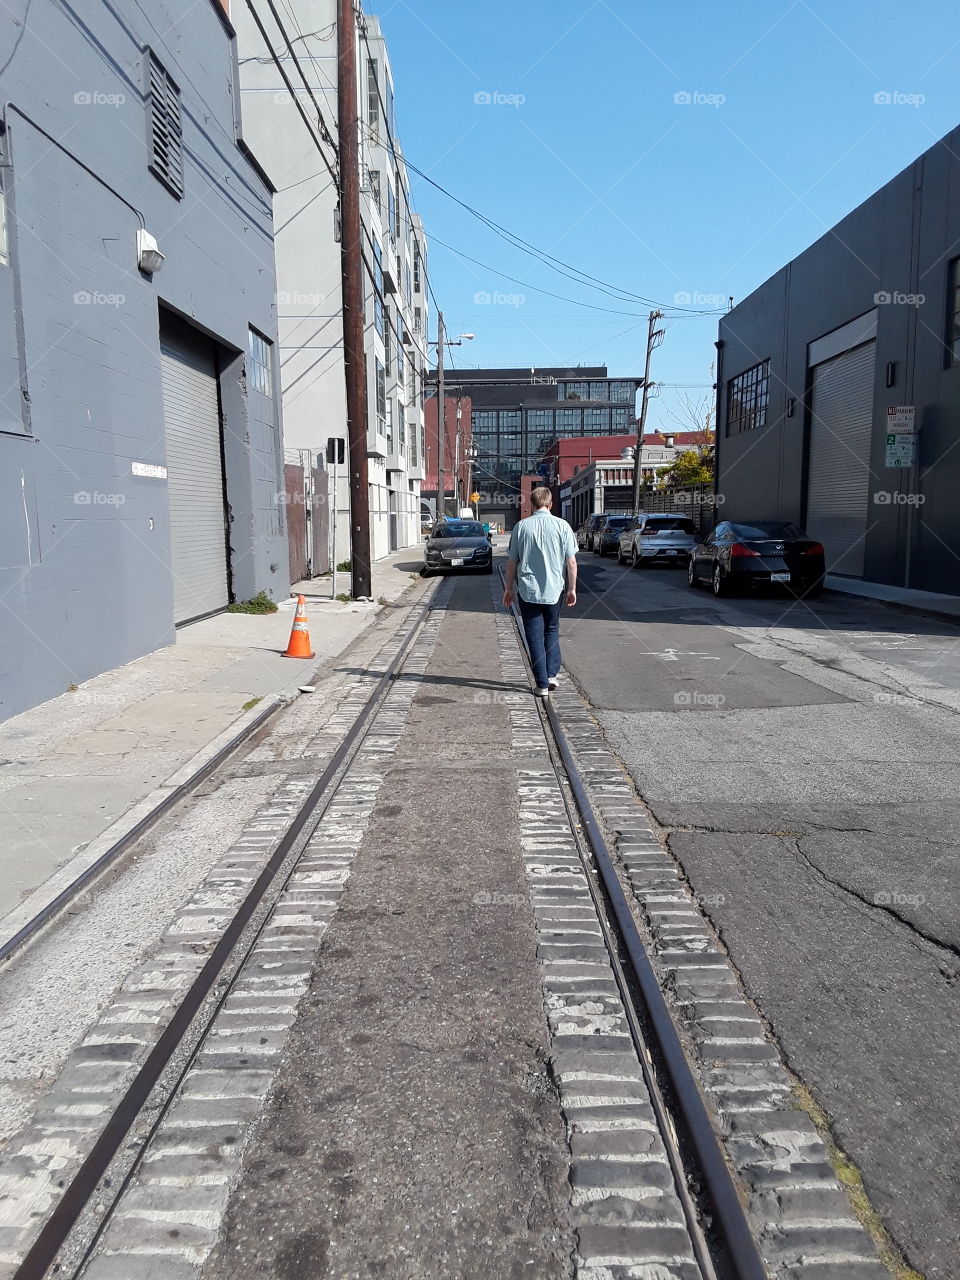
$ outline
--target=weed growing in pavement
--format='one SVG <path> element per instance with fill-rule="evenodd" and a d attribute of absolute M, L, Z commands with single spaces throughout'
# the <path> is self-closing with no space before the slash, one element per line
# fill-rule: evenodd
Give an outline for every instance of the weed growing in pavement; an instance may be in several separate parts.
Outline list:
<path fill-rule="evenodd" d="M 337 566 L 337 572 L 350 572 L 352 568 L 352 563 L 350 559 L 339 562 Z"/>
<path fill-rule="evenodd" d="M 342 602 L 350 602 L 353 600 L 353 596 L 347 592 L 341 592 L 336 595 L 336 599 Z"/>
<path fill-rule="evenodd" d="M 793 1081 L 794 1107 L 807 1113 L 819 1131 L 826 1145 L 830 1162 L 851 1203 L 854 1214 L 877 1244 L 880 1262 L 889 1269 L 895 1280 L 923 1280 L 922 1275 L 907 1265 L 895 1243 L 887 1232 L 879 1215 L 868 1198 L 859 1170 L 835 1141 L 832 1135 L 829 1117 L 816 1101 L 809 1089 L 798 1081 Z"/>
<path fill-rule="evenodd" d="M 252 710 L 262 699 L 262 695 L 252 698 L 243 704 L 241 709 L 244 711 Z"/>
<path fill-rule="evenodd" d="M 278 608 L 277 604 L 269 598 L 265 591 L 261 591 L 255 596 L 245 602 L 238 602 L 228 605 L 227 612 L 260 615 L 268 614 L 276 612 Z"/>

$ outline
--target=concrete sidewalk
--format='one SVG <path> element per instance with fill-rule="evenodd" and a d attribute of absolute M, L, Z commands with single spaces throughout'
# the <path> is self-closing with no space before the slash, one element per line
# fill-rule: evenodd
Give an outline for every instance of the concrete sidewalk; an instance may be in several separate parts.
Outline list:
<path fill-rule="evenodd" d="M 332 601 L 330 578 L 315 579 L 295 586 L 306 595 L 310 635 L 316 656 L 313 660 L 283 659 L 293 618 L 295 599 L 282 601 L 278 613 L 260 616 L 223 613 L 179 629 L 176 643 L 89 681 L 0 725 L 0 821 L 4 827 L 0 854 L 0 946 L 81 873 L 270 708 L 297 696 L 297 689 L 349 647 L 387 605 L 402 597 L 422 563 L 422 549 L 417 545 L 394 553 L 373 565 L 373 603 Z M 349 574 L 337 574 L 336 591 L 350 592 Z"/>
<path fill-rule="evenodd" d="M 953 622 L 960 622 L 960 596 L 906 588 L 828 574 L 825 579 L 826 590 L 892 605 L 911 613 Z"/>

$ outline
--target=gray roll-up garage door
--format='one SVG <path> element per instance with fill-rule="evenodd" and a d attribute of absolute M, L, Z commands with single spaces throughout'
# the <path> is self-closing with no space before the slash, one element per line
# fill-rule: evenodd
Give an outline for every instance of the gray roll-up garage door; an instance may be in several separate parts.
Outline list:
<path fill-rule="evenodd" d="M 164 327 L 160 342 L 167 461 L 175 624 L 225 607 L 229 603 L 223 469 L 217 371 L 212 344 L 200 335 L 193 337 L 185 327 Z"/>
<path fill-rule="evenodd" d="M 875 342 L 871 341 L 815 366 L 813 372 L 806 528 L 810 535 L 824 544 L 828 572 L 862 577 L 864 562 L 864 541 L 867 528 L 875 371 Z"/>

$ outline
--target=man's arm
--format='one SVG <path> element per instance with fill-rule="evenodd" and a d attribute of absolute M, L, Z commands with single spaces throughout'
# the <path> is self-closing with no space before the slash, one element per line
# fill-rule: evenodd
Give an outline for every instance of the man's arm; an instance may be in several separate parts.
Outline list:
<path fill-rule="evenodd" d="M 508 608 L 512 607 L 514 596 L 514 587 L 517 565 L 517 561 L 513 558 L 509 558 L 507 564 L 503 601 L 504 606 Z"/>
<path fill-rule="evenodd" d="M 576 538 L 571 527 L 568 524 L 567 533 L 566 561 L 567 585 L 566 603 L 569 608 L 576 604 L 577 596 L 576 591 L 578 567 L 576 556 L 578 549 Z"/>
<path fill-rule="evenodd" d="M 576 591 L 578 567 L 576 556 L 572 555 L 566 561 L 567 583 L 566 604 L 571 607 L 575 605 L 577 600 L 577 595 Z"/>

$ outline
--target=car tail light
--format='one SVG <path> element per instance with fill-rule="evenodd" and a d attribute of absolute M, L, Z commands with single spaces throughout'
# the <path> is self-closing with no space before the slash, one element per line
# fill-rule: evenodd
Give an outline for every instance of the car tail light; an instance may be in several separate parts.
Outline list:
<path fill-rule="evenodd" d="M 758 557 L 760 553 L 748 547 L 741 543 L 733 543 L 730 549 L 731 556 L 742 557 L 750 556 L 753 557 Z"/>
<path fill-rule="evenodd" d="M 821 543 L 811 543 L 804 549 L 803 554 L 820 556 L 824 555 L 824 549 Z"/>

